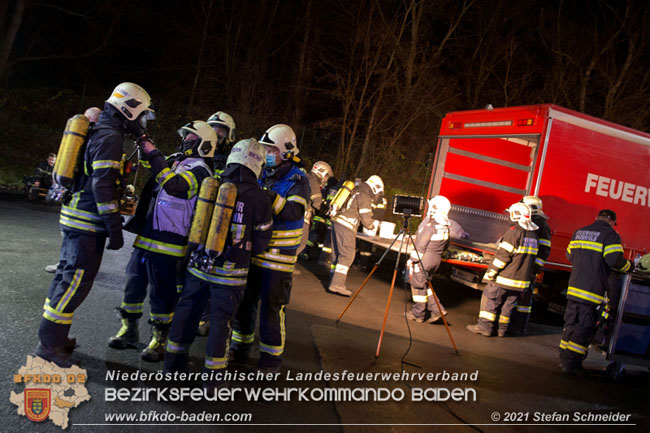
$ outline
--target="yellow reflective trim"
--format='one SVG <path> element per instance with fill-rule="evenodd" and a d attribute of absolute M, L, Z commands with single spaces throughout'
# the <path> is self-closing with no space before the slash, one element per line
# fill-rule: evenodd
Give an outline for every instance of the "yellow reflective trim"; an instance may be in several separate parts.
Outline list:
<path fill-rule="evenodd" d="M 307 208 L 307 203 L 305 199 L 302 197 L 297 195 L 293 195 L 288 197 L 287 196 L 287 201 L 296 202 L 303 205 L 303 207 Z"/>
<path fill-rule="evenodd" d="M 232 340 L 241 343 L 245 344 L 249 344 L 253 343 L 255 335 L 254 333 L 248 334 L 244 334 L 240 333 L 236 330 L 232 330 Z"/>
<path fill-rule="evenodd" d="M 279 195 L 280 194 L 276 195 L 272 205 L 273 213 L 275 215 L 279 214 L 282 210 L 286 202 L 286 199 L 281 196 Z"/>
<path fill-rule="evenodd" d="M 604 248 L 603 252 L 603 256 L 607 256 L 608 254 L 618 252 L 622 253 L 624 252 L 623 248 L 621 244 L 612 244 Z"/>
<path fill-rule="evenodd" d="M 539 249 L 535 247 L 531 247 L 519 246 L 515 252 L 515 254 L 526 254 L 537 255 Z"/>
<path fill-rule="evenodd" d="M 530 281 L 526 281 L 510 279 L 501 276 L 497 276 L 495 282 L 498 284 L 504 285 L 509 287 L 520 288 L 525 288 L 529 286 L 530 285 Z"/>
<path fill-rule="evenodd" d="M 559 345 L 560 349 L 566 349 L 568 345 L 568 341 L 562 340 L 561 340 Z"/>
<path fill-rule="evenodd" d="M 85 270 L 83 269 L 77 269 L 74 274 L 73 278 L 69 286 L 64 293 L 56 307 L 55 310 L 62 313 L 65 308 L 68 304 L 78 288 L 82 280 Z"/>
<path fill-rule="evenodd" d="M 70 216 L 81 219 L 92 221 L 103 222 L 102 218 L 97 214 L 91 212 L 80 210 L 70 206 L 62 205 L 61 213 Z"/>
<path fill-rule="evenodd" d="M 516 248 L 511 244 L 507 242 L 503 241 L 499 244 L 498 248 L 499 248 L 503 249 L 512 254 Z"/>
<path fill-rule="evenodd" d="M 59 223 L 66 226 L 77 229 L 92 232 L 105 232 L 105 227 L 97 225 L 89 222 L 85 223 L 81 221 L 70 219 L 66 217 L 62 214 L 60 217 Z"/>
<path fill-rule="evenodd" d="M 505 267 L 506 263 L 501 260 L 497 258 L 495 258 L 492 263 L 497 269 L 502 269 Z"/>
<path fill-rule="evenodd" d="M 631 264 L 630 261 L 626 260 L 626 264 L 618 270 L 621 272 L 626 272 L 631 268 Z"/>
<path fill-rule="evenodd" d="M 418 303 L 426 303 L 428 299 L 428 296 L 418 295 L 412 295 L 412 298 L 413 302 Z"/>
<path fill-rule="evenodd" d="M 283 352 L 285 344 L 286 335 L 285 322 L 285 307 L 283 304 L 278 312 L 280 324 L 281 340 L 280 346 L 271 345 L 264 343 L 260 340 L 260 352 L 264 352 L 274 356 L 281 356 Z"/>
<path fill-rule="evenodd" d="M 485 311 L 480 311 L 479 316 L 479 318 L 482 318 L 492 322 L 495 321 L 496 317 L 497 316 L 493 313 L 492 313 Z"/>
<path fill-rule="evenodd" d="M 574 240 L 569 243 L 568 250 L 569 248 L 569 253 L 571 249 L 586 249 L 601 252 L 603 251 L 603 245 L 602 243 L 580 240 Z"/>
<path fill-rule="evenodd" d="M 48 305 L 47 304 L 44 308 L 43 316 L 42 317 L 46 319 L 55 323 L 67 325 L 72 323 L 72 320 L 74 313 L 63 313 L 55 310 Z"/>
<path fill-rule="evenodd" d="M 121 166 L 120 161 L 110 160 L 94 160 L 91 165 L 93 169 L 93 170 L 104 169 L 115 169 L 120 170 Z"/>
<path fill-rule="evenodd" d="M 546 239 L 538 239 L 539 245 L 545 246 L 550 248 L 551 246 L 551 241 Z"/>
<path fill-rule="evenodd" d="M 135 240 L 133 246 L 150 251 L 169 255 L 177 257 L 183 257 L 185 254 L 187 249 L 187 245 L 182 246 L 166 243 L 151 239 L 138 235 Z"/>
<path fill-rule="evenodd" d="M 294 265 L 292 265 L 263 260 L 257 257 L 253 257 L 250 262 L 262 268 L 284 272 L 292 273 L 294 269 Z"/>
<path fill-rule="evenodd" d="M 166 167 L 156 176 L 155 181 L 162 187 L 170 178 L 174 176 L 174 174 L 170 169 Z"/>
<path fill-rule="evenodd" d="M 584 346 L 579 344 L 572 341 L 567 342 L 567 349 L 572 351 L 583 355 L 587 353 L 587 347 Z"/>
<path fill-rule="evenodd" d="M 597 304 L 601 304 L 605 299 L 604 297 L 592 292 L 591 292 L 577 288 L 578 287 L 569 286 L 567 290 L 567 296 L 571 296 L 586 300 Z"/>

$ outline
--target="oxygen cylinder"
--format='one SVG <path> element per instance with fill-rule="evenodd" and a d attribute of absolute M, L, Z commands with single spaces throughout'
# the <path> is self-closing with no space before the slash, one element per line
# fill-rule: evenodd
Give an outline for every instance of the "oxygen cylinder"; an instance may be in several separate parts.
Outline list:
<path fill-rule="evenodd" d="M 349 197 L 351 193 L 354 188 L 354 183 L 351 181 L 345 181 L 339 189 L 333 199 L 330 206 L 330 215 L 335 216 L 338 212 L 344 205 Z"/>
<path fill-rule="evenodd" d="M 237 190 L 235 185 L 231 183 L 225 183 L 220 186 L 210 224 L 210 227 L 205 246 L 205 250 L 210 254 L 216 254 L 218 257 L 223 251 L 229 230 L 232 215 L 237 195 Z"/>
<path fill-rule="evenodd" d="M 79 158 L 79 154 L 87 135 L 90 121 L 83 115 L 75 115 L 67 121 L 59 149 L 53 172 L 53 180 L 58 184 L 66 188 L 72 187 L 75 171 Z"/>
<path fill-rule="evenodd" d="M 190 231 L 189 238 L 189 245 L 192 250 L 201 244 L 205 244 L 207 237 L 211 218 L 220 183 L 219 180 L 213 177 L 206 177 L 202 182 Z"/>

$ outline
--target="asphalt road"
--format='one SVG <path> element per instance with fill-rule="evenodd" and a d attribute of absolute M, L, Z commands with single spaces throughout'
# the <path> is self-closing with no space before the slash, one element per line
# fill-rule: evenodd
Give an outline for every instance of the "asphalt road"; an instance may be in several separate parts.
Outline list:
<path fill-rule="evenodd" d="M 601 354 L 591 352 L 584 365 L 594 373 L 588 378 L 567 377 L 558 370 L 557 350 L 562 322 L 554 315 L 534 314 L 529 336 L 518 338 L 486 338 L 466 332 L 465 325 L 474 322 L 478 313 L 479 293 L 444 279 L 435 279 L 433 284 L 449 313 L 450 333 L 458 350 L 457 354 L 444 326 L 407 322 L 404 317 L 410 295 L 398 281 L 391 300 L 379 357 L 375 356 L 392 278 L 394 258 L 388 257 L 337 324 L 336 319 L 350 299 L 325 293 L 327 271 L 313 263 L 301 263 L 295 276 L 292 297 L 286 313 L 287 320 L 285 361 L 277 380 L 231 380 L 231 389 L 241 389 L 232 399 L 218 402 L 127 401 L 106 401 L 111 388 L 162 387 L 177 386 L 152 380 L 120 381 L 106 377 L 109 372 L 156 372 L 162 366 L 141 361 L 137 350 L 114 351 L 105 344 L 120 326 L 113 309 L 121 302 L 125 266 L 133 248 L 126 246 L 121 251 L 107 251 L 91 293 L 74 315 L 72 331 L 80 344 L 75 353 L 87 371 L 90 400 L 70 410 L 68 431 L 160 431 L 170 432 L 291 431 L 337 432 L 484 431 L 650 431 L 649 401 L 650 373 L 644 368 L 629 366 L 622 380 L 612 384 L 601 372 L 608 362 Z M 19 195 L 0 194 L 0 313 L 4 323 L 0 332 L 0 367 L 4 373 L 4 398 L 0 398 L 1 431 L 49 432 L 62 430 L 48 421 L 36 424 L 17 414 L 16 407 L 9 400 L 10 391 L 21 392 L 24 386 L 13 383 L 13 377 L 35 346 L 44 297 L 53 275 L 44 272 L 45 265 L 56 263 L 60 244 L 58 209 L 29 202 Z M 150 413 L 180 413 L 251 414 L 251 419 L 243 422 L 164 422 L 158 417 L 142 421 Z M 589 414 L 611 413 L 629 415 L 626 424 L 606 425 L 589 421 Z M 199 338 L 192 347 L 193 364 L 201 366 L 205 340 Z M 106 414 L 133 413 L 142 418 L 132 422 L 109 422 Z M 250 363 L 228 367 L 230 372 L 252 373 L 258 352 L 254 351 Z M 347 283 L 352 290 L 358 288 L 367 274 L 353 269 Z M 245 389 L 268 389 L 269 398 L 244 396 Z M 459 389 L 457 397 L 443 402 L 446 390 Z M 140 330 L 143 340 L 150 336 L 145 322 L 141 321 Z M 454 379 L 453 373 L 469 375 Z"/>

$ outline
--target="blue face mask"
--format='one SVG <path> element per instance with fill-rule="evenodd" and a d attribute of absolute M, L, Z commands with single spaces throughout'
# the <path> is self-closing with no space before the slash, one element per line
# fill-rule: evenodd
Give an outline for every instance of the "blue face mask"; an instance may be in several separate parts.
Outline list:
<path fill-rule="evenodd" d="M 266 157 L 266 166 L 270 168 L 271 168 L 275 167 L 276 163 L 276 160 L 275 155 L 269 154 L 267 154 Z"/>

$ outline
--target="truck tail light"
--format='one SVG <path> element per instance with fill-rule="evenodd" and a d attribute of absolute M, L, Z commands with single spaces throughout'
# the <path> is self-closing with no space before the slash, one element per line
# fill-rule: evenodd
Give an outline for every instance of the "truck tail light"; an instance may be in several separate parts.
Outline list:
<path fill-rule="evenodd" d="M 462 123 L 460 122 L 451 122 L 449 125 L 449 129 L 460 129 L 462 127 Z"/>
<path fill-rule="evenodd" d="M 530 119 L 519 119 L 517 123 L 518 126 L 532 126 L 534 122 L 534 119 L 532 118 L 528 118 Z"/>

